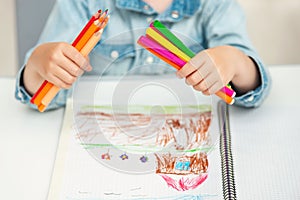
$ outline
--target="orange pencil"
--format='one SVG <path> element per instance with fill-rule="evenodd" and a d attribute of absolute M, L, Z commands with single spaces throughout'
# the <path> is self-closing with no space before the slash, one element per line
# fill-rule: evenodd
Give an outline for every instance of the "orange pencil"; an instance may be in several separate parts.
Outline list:
<path fill-rule="evenodd" d="M 102 34 L 103 30 L 107 24 L 109 17 L 108 15 L 107 17 L 108 10 L 105 10 L 105 12 L 101 14 L 101 10 L 99 10 L 96 14 L 92 16 L 92 17 L 80 33 L 75 40 L 72 45 L 85 56 L 87 56 L 100 39 Z M 31 103 L 37 105 L 39 111 L 43 112 L 49 104 L 51 101 L 56 95 L 60 89 L 60 88 L 45 80 L 44 82 L 33 97 L 32 96 Z M 86 48 L 85 45 L 89 45 Z M 83 52 L 80 51 L 83 49 Z M 100 31 L 98 30 L 103 29 Z"/>
<path fill-rule="evenodd" d="M 80 51 L 90 38 L 94 33 L 98 31 L 100 27 L 99 26 L 100 24 L 99 20 L 96 20 L 89 28 L 86 32 L 82 37 L 80 41 L 79 41 L 75 47 L 78 51 Z"/>
<path fill-rule="evenodd" d="M 87 56 L 96 45 L 99 41 L 102 35 L 103 31 L 103 29 L 100 29 L 100 30 L 93 34 L 93 35 L 86 44 L 81 50 L 80 52 L 83 56 Z"/>
<path fill-rule="evenodd" d="M 94 47 L 99 41 L 101 37 L 103 30 L 104 29 L 100 29 L 98 32 L 94 33 L 92 37 L 90 38 L 86 44 L 82 49 L 80 52 L 83 56 L 87 56 L 91 51 Z M 45 107 L 43 108 L 46 108 L 52 100 L 57 94 L 59 92 L 60 88 L 54 85 L 52 87 L 43 98 L 41 102 Z M 43 110 L 38 109 L 42 112 L 45 110 Z"/>
<path fill-rule="evenodd" d="M 80 41 L 82 37 L 93 23 L 94 23 L 95 20 L 99 19 L 100 16 L 102 12 L 101 8 L 99 11 L 98 9 L 98 12 L 93 15 L 85 26 L 79 34 L 72 44 L 72 46 L 74 46 L 75 47 L 79 41 Z"/>
<path fill-rule="evenodd" d="M 106 8 L 105 12 L 103 12 L 99 18 L 95 20 L 93 24 L 91 24 L 91 25 L 85 33 L 80 40 L 76 45 L 75 48 L 80 51 L 90 38 L 96 32 L 100 29 L 103 22 L 106 18 L 108 11 Z"/>
<path fill-rule="evenodd" d="M 34 101 L 33 99 L 34 104 L 39 105 L 41 102 L 43 98 L 46 94 L 51 88 L 53 85 L 52 83 L 48 82 L 47 82 L 45 86 L 43 88 L 35 98 Z"/>
<path fill-rule="evenodd" d="M 45 107 L 46 108 L 54 97 L 56 96 L 60 89 L 60 88 L 54 85 L 51 88 L 46 94 L 43 98 L 41 102 L 41 105 L 42 103 Z M 42 112 L 44 111 L 39 110 Z"/>

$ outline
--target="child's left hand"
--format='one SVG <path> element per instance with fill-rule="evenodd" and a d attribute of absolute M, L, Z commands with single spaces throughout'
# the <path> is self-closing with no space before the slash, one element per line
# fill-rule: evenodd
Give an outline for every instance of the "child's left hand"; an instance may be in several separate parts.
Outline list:
<path fill-rule="evenodd" d="M 238 75 L 238 71 L 242 66 L 247 64 L 245 58 L 246 57 L 250 60 L 246 55 L 239 50 L 234 47 L 228 46 L 219 46 L 201 52 L 196 55 L 185 65 L 176 73 L 179 78 L 186 78 L 186 84 L 193 86 L 194 89 L 202 92 L 207 95 L 214 94 L 223 87 L 231 81 Z"/>

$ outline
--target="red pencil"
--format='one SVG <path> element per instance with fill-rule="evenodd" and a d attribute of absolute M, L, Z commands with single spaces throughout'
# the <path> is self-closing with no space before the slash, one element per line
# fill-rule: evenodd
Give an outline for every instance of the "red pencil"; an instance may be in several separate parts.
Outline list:
<path fill-rule="evenodd" d="M 93 28 L 93 30 L 95 29 L 96 30 L 91 32 L 95 32 L 99 30 L 100 29 L 104 29 L 106 25 L 109 18 L 109 16 L 107 16 L 108 11 L 106 8 L 105 12 L 101 13 L 103 12 L 100 10 L 92 16 L 88 22 L 79 34 L 72 44 L 72 46 L 77 47 L 76 45 L 80 42 L 81 42 L 80 46 L 85 45 L 86 42 L 81 41 L 84 36 L 86 41 L 87 38 L 86 33 L 88 32 L 91 27 L 91 26 L 95 25 L 97 26 Z M 43 99 L 45 95 L 45 92 L 41 92 L 46 88 L 44 87 L 50 83 L 46 80 L 43 83 L 31 99 L 30 102 L 38 106 L 38 109 L 42 112 L 47 107 L 44 105 L 41 104 L 43 103 L 35 102 L 35 100 L 38 96 L 40 98 L 38 99 Z M 98 18 L 102 18 L 101 20 Z M 77 50 L 81 50 L 79 49 L 77 48 Z M 54 86 L 53 84 L 52 88 Z"/>
<path fill-rule="evenodd" d="M 93 23 L 95 20 L 99 19 L 99 18 L 101 14 L 102 10 L 98 10 L 98 12 L 92 16 L 88 22 L 79 34 L 72 44 L 72 46 L 74 46 L 75 48 L 76 45 L 80 40 L 85 33 Z"/>

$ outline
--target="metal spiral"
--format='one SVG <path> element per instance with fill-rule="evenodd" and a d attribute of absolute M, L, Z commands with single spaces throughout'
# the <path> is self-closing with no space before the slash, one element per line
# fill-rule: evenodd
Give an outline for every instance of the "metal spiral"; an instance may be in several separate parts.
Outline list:
<path fill-rule="evenodd" d="M 221 164 L 222 174 L 223 194 L 224 200 L 235 200 L 237 199 L 236 194 L 236 190 L 234 174 L 234 169 L 232 153 L 231 146 L 231 138 L 229 118 L 228 105 L 223 102 L 219 102 L 218 105 L 219 128 L 220 130 L 220 144 Z"/>

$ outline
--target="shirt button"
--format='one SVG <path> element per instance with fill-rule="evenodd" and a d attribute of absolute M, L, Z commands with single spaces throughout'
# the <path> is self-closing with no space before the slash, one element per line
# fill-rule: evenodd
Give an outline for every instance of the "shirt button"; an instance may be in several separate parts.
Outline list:
<path fill-rule="evenodd" d="M 112 51 L 110 55 L 111 55 L 111 58 L 115 59 L 119 57 L 119 55 L 118 51 L 114 50 L 115 51 Z"/>
<path fill-rule="evenodd" d="M 146 63 L 151 64 L 154 62 L 154 58 L 151 56 L 149 56 L 148 58 L 147 56 Z"/>
<path fill-rule="evenodd" d="M 150 6 L 149 8 L 149 5 L 144 5 L 143 9 L 145 10 L 149 10 Z"/>
<path fill-rule="evenodd" d="M 172 11 L 171 16 L 171 17 L 175 19 L 179 18 L 179 12 L 175 10 L 176 11 Z"/>
<path fill-rule="evenodd" d="M 250 102 L 254 100 L 254 96 L 251 96 L 247 98 L 247 102 Z"/>

